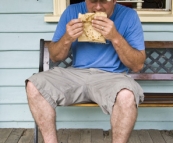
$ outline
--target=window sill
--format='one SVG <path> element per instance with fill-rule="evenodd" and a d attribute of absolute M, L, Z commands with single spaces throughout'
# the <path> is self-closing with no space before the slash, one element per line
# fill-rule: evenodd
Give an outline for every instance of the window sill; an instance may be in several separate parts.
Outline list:
<path fill-rule="evenodd" d="M 140 17 L 141 22 L 154 22 L 152 23 L 157 22 L 173 22 L 173 15 L 171 14 L 164 14 L 160 15 L 156 14 L 139 14 L 139 19 Z"/>
<path fill-rule="evenodd" d="M 58 22 L 60 19 L 60 15 L 59 15 L 48 14 L 44 16 L 44 21 L 47 22 Z"/>
<path fill-rule="evenodd" d="M 159 14 L 153 14 L 155 13 L 151 14 L 143 13 L 138 12 L 140 20 L 142 21 L 140 22 L 173 22 L 173 16 L 170 12 L 170 15 L 169 13 L 165 14 L 167 13 L 163 14 L 165 13 Z M 48 14 L 50 15 L 45 15 L 44 20 L 46 22 L 58 22 L 60 18 L 60 15 L 54 15 Z"/>

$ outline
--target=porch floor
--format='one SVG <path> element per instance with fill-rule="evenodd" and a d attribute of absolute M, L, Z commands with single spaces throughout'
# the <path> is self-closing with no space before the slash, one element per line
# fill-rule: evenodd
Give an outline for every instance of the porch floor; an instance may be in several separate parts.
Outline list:
<path fill-rule="evenodd" d="M 110 130 L 108 131 L 104 131 L 100 129 L 61 129 L 57 131 L 58 139 L 59 139 L 59 143 L 111 143 L 111 134 Z M 129 139 L 128 143 L 173 143 L 173 130 L 171 131 L 161 130 L 133 130 L 133 131 Z M 34 131 L 33 129 L 0 129 L 0 143 L 34 143 L 33 139 L 33 135 Z M 39 143 L 43 143 L 43 140 L 41 135 L 39 132 Z"/>

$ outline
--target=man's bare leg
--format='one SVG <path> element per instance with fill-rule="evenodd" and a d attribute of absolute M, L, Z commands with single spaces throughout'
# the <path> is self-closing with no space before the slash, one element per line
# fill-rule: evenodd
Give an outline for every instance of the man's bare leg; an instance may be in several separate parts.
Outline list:
<path fill-rule="evenodd" d="M 27 89 L 26 87 L 27 93 L 28 101 L 31 112 L 34 118 L 40 129 L 43 136 L 44 142 L 47 143 L 58 143 L 56 133 L 56 125 L 55 121 L 56 119 L 56 115 L 55 111 L 50 105 L 42 96 L 32 83 L 29 81 L 27 84 Z"/>
<path fill-rule="evenodd" d="M 133 130 L 134 125 L 137 117 L 137 109 L 133 93 L 130 91 L 126 89 L 124 89 L 119 92 L 116 99 L 116 103 L 114 105 L 111 117 L 112 135 L 112 143 L 127 143 L 128 140 L 132 130 Z"/>

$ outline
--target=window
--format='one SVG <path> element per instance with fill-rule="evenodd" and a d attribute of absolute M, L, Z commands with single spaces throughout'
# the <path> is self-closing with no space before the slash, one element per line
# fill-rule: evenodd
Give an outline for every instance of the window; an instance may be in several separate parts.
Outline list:
<path fill-rule="evenodd" d="M 117 0 L 117 2 L 132 8 L 134 8 L 137 12 L 140 18 L 141 22 L 173 22 L 173 4 L 172 0 Z M 49 15 L 45 15 L 44 20 L 47 22 L 55 22 L 59 21 L 59 19 L 62 13 L 69 4 L 80 2 L 85 0 L 53 0 L 53 5 L 54 7 L 53 14 Z"/>

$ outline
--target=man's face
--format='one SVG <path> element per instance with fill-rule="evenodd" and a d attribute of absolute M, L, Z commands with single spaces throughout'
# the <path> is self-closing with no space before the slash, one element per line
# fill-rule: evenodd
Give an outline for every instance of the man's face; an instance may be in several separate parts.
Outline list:
<path fill-rule="evenodd" d="M 106 12 L 108 17 L 110 17 L 112 15 L 114 8 L 115 3 L 116 5 L 116 0 L 85 0 L 86 2 L 87 7 L 88 11 L 93 13 L 94 12 Z"/>

